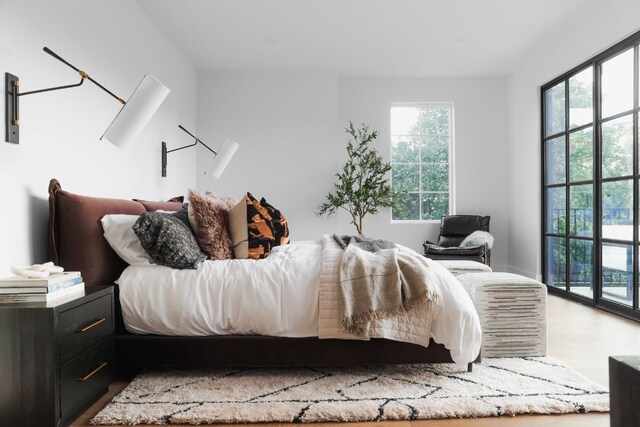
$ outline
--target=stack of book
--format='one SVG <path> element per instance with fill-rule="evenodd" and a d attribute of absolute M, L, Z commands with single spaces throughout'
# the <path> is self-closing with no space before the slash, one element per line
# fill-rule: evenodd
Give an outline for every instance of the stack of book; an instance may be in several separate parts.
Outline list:
<path fill-rule="evenodd" d="M 84 283 L 82 278 L 80 272 L 62 272 L 64 273 L 52 274 L 45 278 L 30 278 L 15 276 L 0 279 L 0 303 L 35 302 L 46 302 L 57 301 L 62 298 L 67 299 L 72 299 L 84 295 Z"/>

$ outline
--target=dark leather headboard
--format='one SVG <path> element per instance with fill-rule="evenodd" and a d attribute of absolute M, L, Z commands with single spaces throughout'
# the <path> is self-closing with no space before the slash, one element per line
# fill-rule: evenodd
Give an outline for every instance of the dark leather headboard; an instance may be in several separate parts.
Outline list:
<path fill-rule="evenodd" d="M 77 195 L 63 190 L 58 180 L 52 179 L 49 184 L 49 217 L 48 236 L 49 254 L 50 258 L 56 265 L 60 265 L 69 271 L 81 271 L 86 285 L 110 285 L 116 280 L 127 265 L 111 248 L 103 236 L 101 217 L 107 214 L 129 214 L 140 215 L 146 212 L 143 205 L 132 200 L 100 198 Z"/>

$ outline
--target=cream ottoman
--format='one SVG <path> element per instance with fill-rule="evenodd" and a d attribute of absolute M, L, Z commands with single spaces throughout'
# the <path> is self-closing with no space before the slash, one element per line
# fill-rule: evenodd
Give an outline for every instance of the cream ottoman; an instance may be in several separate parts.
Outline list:
<path fill-rule="evenodd" d="M 435 262 L 442 265 L 448 270 L 455 276 L 468 273 L 487 272 L 492 272 L 491 267 L 485 264 L 479 262 L 473 261 L 451 260 L 432 260 Z"/>
<path fill-rule="evenodd" d="M 467 273 L 456 277 L 472 298 L 480 319 L 483 333 L 482 357 L 491 357 L 546 356 L 547 350 L 547 290 L 545 285 L 533 279 L 514 274 L 493 272 L 489 273 Z"/>

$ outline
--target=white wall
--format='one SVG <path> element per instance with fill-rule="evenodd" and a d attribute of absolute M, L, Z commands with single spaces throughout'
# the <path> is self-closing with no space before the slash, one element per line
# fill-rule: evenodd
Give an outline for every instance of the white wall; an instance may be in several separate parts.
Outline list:
<path fill-rule="evenodd" d="M 258 198 L 263 197 L 282 211 L 288 221 L 293 238 L 297 240 L 317 239 L 323 234 L 335 231 L 336 218 L 317 218 L 314 212 L 332 186 L 336 157 L 334 148 L 337 104 L 337 81 L 334 75 L 327 73 L 299 72 L 198 72 L 198 131 L 205 142 L 216 151 L 228 136 L 237 141 L 241 146 L 220 179 L 202 174 L 211 161 L 211 154 L 204 148 L 198 148 L 197 186 L 200 191 L 210 191 L 239 198 L 248 191 Z"/>
<path fill-rule="evenodd" d="M 177 123 L 195 127 L 196 73 L 192 66 L 134 2 L 125 0 L 82 1 L 78 0 L 1 0 L 0 5 L 0 61 L 2 102 L 0 102 L 1 132 L 4 142 L 4 71 L 19 76 L 21 92 L 77 82 L 79 75 L 41 50 L 46 46 L 86 72 L 122 98 L 127 99 L 145 73 L 150 73 L 173 90 L 135 145 L 125 151 L 98 140 L 119 109 L 118 102 L 89 82 L 78 88 L 20 98 L 21 132 L 19 146 L 0 141 L 0 197 L 3 212 L 0 224 L 0 272 L 4 273 L 10 264 L 29 264 L 47 260 L 46 235 L 48 211 L 47 188 L 50 178 L 57 177 L 65 190 L 82 194 L 123 198 L 162 199 L 184 193 L 186 188 L 195 184 L 195 151 L 169 156 L 169 178 L 160 177 L 160 144 L 163 139 L 169 142 L 177 140 Z"/>
<path fill-rule="evenodd" d="M 532 277 L 541 277 L 541 192 L 540 89 L 542 85 L 576 66 L 640 29 L 640 2 L 633 0 L 617 0 L 612 2 L 591 2 L 584 8 L 578 10 L 570 23 L 560 31 L 551 34 L 542 42 L 523 53 L 523 59 L 508 78 L 509 186 L 510 202 L 509 217 L 509 266 L 512 271 Z"/>
<path fill-rule="evenodd" d="M 283 211 L 289 222 L 293 239 L 318 239 L 322 233 L 353 233 L 355 229 L 344 214 L 320 219 L 313 214 L 332 187 L 336 173 L 344 162 L 347 136 L 343 131 L 349 120 L 358 123 L 364 122 L 381 132 L 376 147 L 388 160 L 389 152 L 389 109 L 391 102 L 450 101 L 455 103 L 456 165 L 456 212 L 492 215 L 491 229 L 497 240 L 492 263 L 498 269 L 506 269 L 507 251 L 508 205 L 506 151 L 506 78 L 454 79 L 400 79 L 338 78 L 330 73 L 290 72 L 202 72 L 198 73 L 198 129 L 203 139 L 215 149 L 228 136 L 240 142 L 240 149 L 219 181 L 201 174 L 210 160 L 205 148 L 198 151 L 198 189 L 239 197 L 248 190 L 256 196 L 264 196 Z M 391 225 L 388 209 L 365 220 L 365 233 L 392 240 L 420 251 L 422 240 L 437 237 L 439 224 Z"/>
<path fill-rule="evenodd" d="M 506 78 L 408 79 L 359 78 L 342 78 L 339 82 L 339 105 L 338 124 L 343 129 L 350 120 L 357 124 L 364 122 L 380 132 L 377 148 L 388 162 L 390 154 L 390 105 L 394 102 L 454 102 L 454 131 L 455 205 L 457 214 L 491 215 L 491 232 L 496 240 L 492 256 L 492 268 L 499 270 L 506 269 L 508 249 L 508 215 L 506 121 Z M 422 253 L 422 242 L 426 239 L 434 241 L 439 233 L 439 222 L 408 224 L 390 224 L 390 211 L 386 208 L 378 215 L 365 218 L 365 233 L 396 241 Z M 340 154 L 344 153 L 345 135 L 343 132 L 338 141 Z M 339 224 L 346 224 L 348 220 L 343 216 Z"/>

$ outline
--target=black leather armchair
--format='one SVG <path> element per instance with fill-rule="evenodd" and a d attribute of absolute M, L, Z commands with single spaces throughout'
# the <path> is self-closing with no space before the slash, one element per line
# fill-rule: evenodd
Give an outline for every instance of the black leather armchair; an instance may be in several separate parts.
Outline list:
<path fill-rule="evenodd" d="M 429 258 L 437 260 L 455 260 L 476 261 L 490 266 L 490 250 L 486 244 L 478 247 L 458 247 L 466 237 L 475 231 L 484 231 L 489 232 L 490 216 L 466 215 L 452 215 L 442 217 L 440 233 L 437 243 L 426 241 L 423 243 L 424 251 L 424 255 Z"/>

